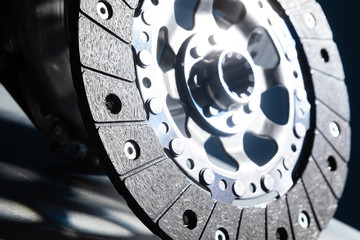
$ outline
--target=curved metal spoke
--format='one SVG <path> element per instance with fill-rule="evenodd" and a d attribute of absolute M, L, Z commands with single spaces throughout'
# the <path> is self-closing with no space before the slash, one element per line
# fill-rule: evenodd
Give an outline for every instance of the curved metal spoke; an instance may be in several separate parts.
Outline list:
<path fill-rule="evenodd" d="M 211 136 L 211 134 L 204 130 L 196 123 L 194 121 L 192 118 L 188 118 L 187 124 L 186 127 L 190 134 L 192 139 L 202 143 L 204 144 Z"/>
<path fill-rule="evenodd" d="M 204 29 L 212 29 L 212 26 L 214 26 L 215 28 L 216 24 L 215 19 L 213 15 L 213 4 L 214 0 L 210 0 L 206 1 L 200 1 L 200 2 L 196 10 L 195 18 L 195 28 L 198 29 L 202 30 L 203 27 L 207 27 Z"/>
<path fill-rule="evenodd" d="M 244 132 L 235 135 L 224 137 L 220 137 L 218 138 L 222 146 L 227 154 L 235 160 L 235 161 L 240 162 L 241 160 L 248 159 L 248 157 L 245 152 L 244 149 L 244 144 L 243 140 L 244 136 Z"/>
<path fill-rule="evenodd" d="M 263 93 L 275 86 L 285 86 L 286 84 L 286 78 L 284 75 L 284 73 L 280 67 L 268 68 L 264 68 L 257 66 L 256 65 L 253 69 L 255 73 L 256 80 L 256 84 L 258 84 L 261 93 Z"/>
<path fill-rule="evenodd" d="M 262 110 L 259 110 L 256 117 L 254 122 L 250 125 L 247 131 L 259 136 L 268 137 L 278 142 L 283 135 L 285 131 L 288 131 L 287 125 L 283 125 L 277 124 L 272 121 L 266 117 Z"/>

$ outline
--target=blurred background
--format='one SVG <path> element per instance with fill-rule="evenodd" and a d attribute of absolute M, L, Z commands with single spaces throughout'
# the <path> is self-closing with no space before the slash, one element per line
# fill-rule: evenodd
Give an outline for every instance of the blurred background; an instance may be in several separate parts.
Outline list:
<path fill-rule="evenodd" d="M 142 239 L 157 239 L 131 212 L 122 197 L 118 195 L 100 166 L 89 166 L 79 163 L 70 162 L 53 155 L 50 150 L 50 139 L 37 131 L 4 89 L 0 86 L 0 231 L 0 239 Z M 337 220 L 332 221 L 320 238 L 325 239 L 359 239 L 360 222 L 360 146 L 359 142 L 360 102 L 357 98 L 360 94 L 359 72 L 360 64 L 360 15 L 358 11 L 360 7 L 360 1 L 356 0 L 343 1 L 333 0 L 319 0 L 327 16 L 333 31 L 335 41 L 338 45 L 342 57 L 351 102 L 352 122 L 352 152 L 347 183 L 343 197 L 339 202 L 339 206 L 335 216 Z"/>
<path fill-rule="evenodd" d="M 322 7 L 327 17 L 334 34 L 334 39 L 337 44 L 343 61 L 350 100 L 351 109 L 352 141 L 352 148 L 351 159 L 349 165 L 349 172 L 348 179 L 342 199 L 339 202 L 339 206 L 335 216 L 338 219 L 360 230 L 360 206 L 359 202 L 360 198 L 360 127 L 360 98 L 360 22 L 360 17 L 359 13 L 360 5 L 360 1 L 356 0 L 343 1 L 333 0 L 318 0 Z"/>

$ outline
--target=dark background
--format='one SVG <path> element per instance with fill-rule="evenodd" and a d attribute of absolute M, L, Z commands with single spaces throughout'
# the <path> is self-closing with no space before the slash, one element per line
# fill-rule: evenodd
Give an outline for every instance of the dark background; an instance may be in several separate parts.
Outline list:
<path fill-rule="evenodd" d="M 360 148 L 359 139 L 360 131 L 359 127 L 360 117 L 360 109 L 359 105 L 360 91 L 360 59 L 360 15 L 359 11 L 360 7 L 360 0 L 354 0 L 342 1 L 336 0 L 318 0 L 322 7 L 327 17 L 334 34 L 334 39 L 338 46 L 343 62 L 350 99 L 352 119 L 351 118 L 352 132 L 352 147 L 351 160 L 349 164 L 349 172 L 347 184 L 342 198 L 339 202 L 339 206 L 337 211 L 335 217 L 344 222 L 360 230 Z"/>

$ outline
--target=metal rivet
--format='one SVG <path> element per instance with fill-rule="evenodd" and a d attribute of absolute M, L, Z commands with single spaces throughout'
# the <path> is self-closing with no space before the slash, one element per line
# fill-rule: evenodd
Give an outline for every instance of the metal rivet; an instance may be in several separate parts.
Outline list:
<path fill-rule="evenodd" d="M 206 54 L 207 50 L 205 46 L 204 45 L 200 45 L 191 49 L 191 55 L 195 58 L 203 57 Z"/>
<path fill-rule="evenodd" d="M 284 157 L 283 160 L 283 165 L 286 170 L 290 170 L 292 165 L 292 163 L 291 158 L 287 157 Z"/>
<path fill-rule="evenodd" d="M 204 109 L 204 115 L 207 117 L 211 117 L 215 116 L 219 114 L 219 110 L 211 106 L 206 106 Z"/>
<path fill-rule="evenodd" d="M 309 217 L 307 213 L 303 211 L 304 212 L 300 212 L 298 216 L 298 221 L 301 227 L 305 229 L 309 227 L 310 223 L 310 221 Z"/>
<path fill-rule="evenodd" d="M 309 12 L 308 12 L 304 14 L 304 18 L 306 26 L 311 29 L 314 29 L 316 25 L 316 20 L 313 14 Z"/>
<path fill-rule="evenodd" d="M 259 108 L 260 110 L 260 106 L 259 101 L 253 100 L 251 100 L 248 104 L 246 109 L 251 112 L 254 112 L 258 110 Z"/>
<path fill-rule="evenodd" d="M 214 183 L 215 179 L 215 175 L 213 171 L 209 169 L 206 169 L 202 171 L 201 174 L 202 179 L 205 184 L 210 185 Z"/>
<path fill-rule="evenodd" d="M 233 191 L 236 196 L 240 197 L 244 195 L 245 191 L 244 185 L 238 180 L 239 181 L 235 181 L 233 185 Z"/>
<path fill-rule="evenodd" d="M 145 43 L 149 41 L 150 38 L 149 37 L 148 33 L 144 32 L 142 32 L 141 31 L 140 36 L 141 41 Z"/>
<path fill-rule="evenodd" d="M 297 111 L 297 117 L 301 118 L 299 119 L 303 119 L 307 116 L 306 115 L 305 111 L 301 108 L 300 107 Z"/>
<path fill-rule="evenodd" d="M 306 127 L 301 123 L 296 123 L 294 129 L 294 130 L 296 137 L 300 138 L 304 138 L 306 134 Z"/>
<path fill-rule="evenodd" d="M 261 181 L 261 185 L 264 191 L 268 192 L 273 190 L 274 188 L 275 181 L 274 181 L 273 177 L 267 174 L 267 175 L 264 176 Z"/>
<path fill-rule="evenodd" d="M 147 100 L 147 104 L 149 109 L 152 114 L 157 115 L 161 113 L 163 109 L 163 105 L 161 101 L 159 101 L 161 100 L 157 98 L 153 98 L 148 101 Z"/>
<path fill-rule="evenodd" d="M 307 94 L 305 90 L 301 89 L 302 90 L 297 90 L 296 93 L 296 97 L 299 99 L 297 100 L 303 101 L 307 100 Z"/>
<path fill-rule="evenodd" d="M 96 6 L 97 13 L 103 20 L 107 20 L 111 18 L 112 14 L 112 9 L 110 5 L 106 2 L 100 1 Z"/>
<path fill-rule="evenodd" d="M 153 12 L 151 11 L 144 11 L 142 14 L 142 19 L 144 23 L 148 25 L 152 25 L 154 23 L 154 19 Z"/>
<path fill-rule="evenodd" d="M 241 117 L 239 113 L 236 113 L 234 114 L 230 117 L 228 119 L 228 124 L 230 127 L 234 127 L 240 124 L 241 124 Z"/>
<path fill-rule="evenodd" d="M 221 191 L 225 191 L 227 188 L 227 184 L 225 180 L 220 180 L 219 183 L 219 187 Z"/>
<path fill-rule="evenodd" d="M 215 232 L 215 240 L 228 240 L 228 238 L 224 231 L 225 230 L 219 229 Z"/>
<path fill-rule="evenodd" d="M 291 61 L 296 60 L 298 56 L 297 52 L 295 48 L 288 48 L 286 52 L 286 56 L 289 61 Z"/>
<path fill-rule="evenodd" d="M 330 134 L 335 138 L 338 138 L 340 136 L 341 132 L 340 133 L 340 128 L 336 122 L 331 122 L 329 125 Z"/>
<path fill-rule="evenodd" d="M 127 158 L 131 160 L 134 160 L 138 158 L 140 154 L 139 147 L 136 142 L 132 141 L 127 141 L 124 145 L 124 152 Z"/>
<path fill-rule="evenodd" d="M 170 150 L 171 150 L 173 154 L 177 156 L 182 154 L 184 150 L 185 146 L 185 144 L 184 140 L 179 138 L 176 138 L 172 140 L 170 144 Z"/>
<path fill-rule="evenodd" d="M 146 50 L 141 51 L 138 55 L 139 61 L 140 61 L 140 65 L 146 67 L 144 66 L 148 66 L 151 65 L 152 61 L 152 56 L 150 52 Z"/>

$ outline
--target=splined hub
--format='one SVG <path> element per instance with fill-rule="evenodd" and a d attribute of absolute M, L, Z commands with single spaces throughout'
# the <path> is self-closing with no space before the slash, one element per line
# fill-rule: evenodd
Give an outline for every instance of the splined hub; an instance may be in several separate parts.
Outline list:
<path fill-rule="evenodd" d="M 78 29 L 73 29 L 79 49 L 73 50 L 73 62 L 79 73 L 74 82 L 79 85 L 79 96 L 89 110 L 85 112 L 86 123 L 95 137 L 103 163 L 115 185 L 124 195 L 134 210 L 154 232 L 164 238 L 181 239 L 267 239 L 280 238 L 313 239 L 333 215 L 345 181 L 350 142 L 349 111 L 343 104 L 348 103 L 340 59 L 328 25 L 318 4 L 310 0 L 293 1 L 289 0 L 190 0 L 157 0 L 89 1 L 81 0 Z M 335 101 L 326 94 L 334 90 L 334 84 L 345 93 Z M 316 21 L 308 21 L 309 13 Z"/>
<path fill-rule="evenodd" d="M 169 129 L 167 133 L 155 131 L 164 149 L 168 149 L 169 155 L 187 174 L 199 184 L 210 191 L 214 199 L 239 206 L 254 205 L 267 202 L 275 197 L 285 194 L 293 184 L 292 174 L 295 174 L 294 168 L 300 156 L 304 138 L 310 125 L 310 105 L 306 96 L 305 86 L 296 54 L 295 42 L 285 23 L 272 8 L 269 4 L 265 3 L 260 7 L 255 1 L 241 1 L 242 17 L 233 23 L 223 16 L 214 14 L 214 6 L 202 0 L 194 11 L 195 19 L 191 30 L 184 29 L 176 18 L 176 11 L 169 11 L 170 3 L 160 2 L 156 5 L 146 2 L 142 4 L 142 15 L 134 20 L 133 46 L 139 57 L 137 64 L 137 78 L 150 81 L 157 84 L 150 87 L 139 80 L 139 84 L 144 101 L 148 103 L 149 122 L 154 130 L 165 124 Z M 264 113 L 275 107 L 283 108 L 285 122 L 280 122 L 272 119 Z M 265 96 L 275 88 L 280 88 L 284 96 L 282 106 L 270 106 L 276 104 L 276 92 L 266 99 Z M 137 38 L 139 29 L 144 29 L 142 33 L 151 36 L 152 41 L 144 42 Z M 144 52 L 148 53 L 151 64 L 144 64 L 141 56 Z M 144 16 L 158 16 L 152 25 L 148 23 Z M 232 9 L 225 8 L 223 14 L 228 16 Z M 243 200 L 260 198 L 252 204 Z M 297 95 L 301 91 L 305 96 L 301 101 Z M 300 135 L 295 132 L 296 126 L 302 129 Z M 235 191 L 241 183 L 243 191 Z M 257 154 L 260 148 L 266 154 Z M 297 109 L 301 109 L 302 115 L 298 116 Z M 259 12 L 267 13 L 267 17 L 263 17 Z M 159 103 L 153 107 L 154 98 Z M 288 163 L 286 169 L 284 165 L 285 158 Z M 217 22 L 227 22 L 226 26 Z M 209 148 L 217 149 L 214 153 Z"/>

